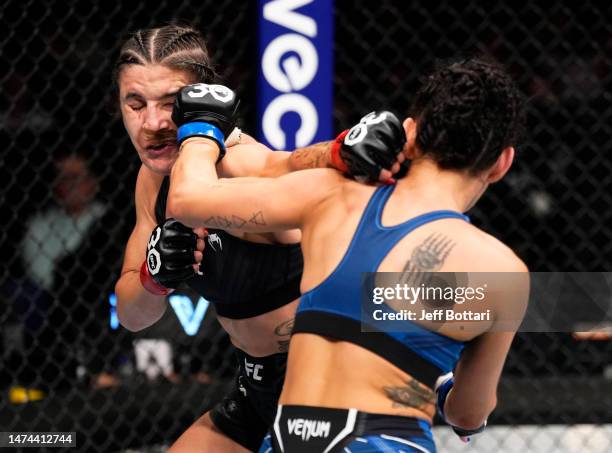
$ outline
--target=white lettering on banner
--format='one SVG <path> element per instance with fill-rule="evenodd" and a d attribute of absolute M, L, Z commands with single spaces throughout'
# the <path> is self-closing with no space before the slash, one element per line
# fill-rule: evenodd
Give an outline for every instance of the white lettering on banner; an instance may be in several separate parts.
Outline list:
<path fill-rule="evenodd" d="M 317 24 L 313 19 L 300 13 L 293 11 L 312 2 L 314 0 L 275 0 L 266 4 L 263 9 L 263 15 L 265 19 L 284 27 L 298 32 L 310 37 L 315 37 L 317 33 Z"/>
<path fill-rule="evenodd" d="M 300 117 L 300 125 L 295 136 L 295 146 L 302 147 L 310 144 L 316 134 L 319 124 L 317 110 L 309 99 L 294 92 L 305 89 L 316 76 L 319 66 L 319 58 L 316 48 L 308 38 L 317 37 L 317 24 L 315 20 L 295 10 L 315 0 L 273 0 L 264 5 L 263 10 L 264 19 L 298 33 L 287 33 L 277 37 L 266 46 L 262 58 L 262 70 L 264 78 L 271 87 L 285 94 L 276 97 L 265 109 L 262 120 L 262 130 L 267 141 L 276 149 L 286 149 L 287 145 L 286 135 L 279 124 L 286 113 L 293 112 Z"/>
<path fill-rule="evenodd" d="M 301 436 L 302 440 L 307 441 L 312 437 L 321 437 L 325 438 L 329 436 L 331 426 L 331 422 L 298 418 L 299 419 L 288 419 L 288 431 L 290 435 Z"/>
<path fill-rule="evenodd" d="M 263 126 L 263 132 L 274 149 L 286 149 L 286 137 L 280 126 L 280 121 L 283 115 L 288 112 L 294 112 L 298 114 L 302 120 L 299 128 L 296 133 L 295 143 L 296 147 L 302 147 L 308 145 L 315 136 L 318 126 L 318 117 L 316 109 L 310 100 L 305 96 L 295 93 L 281 95 L 273 100 L 268 106 L 264 114 L 262 122 Z"/>
<path fill-rule="evenodd" d="M 318 68 L 318 55 L 314 46 L 309 40 L 302 36 L 297 34 L 285 34 L 274 39 L 266 48 L 262 58 L 262 69 L 266 80 L 277 90 L 283 92 L 298 91 L 308 86 L 315 76 Z M 291 56 L 282 60 L 282 56 L 290 52 L 295 52 L 298 56 Z"/>

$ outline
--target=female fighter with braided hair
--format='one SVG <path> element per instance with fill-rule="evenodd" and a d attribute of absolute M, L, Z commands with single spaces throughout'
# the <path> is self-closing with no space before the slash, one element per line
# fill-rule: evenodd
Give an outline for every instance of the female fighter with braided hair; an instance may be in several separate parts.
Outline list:
<path fill-rule="evenodd" d="M 413 100 L 412 116 L 401 122 L 389 112 L 375 112 L 363 118 L 338 145 L 341 149 L 401 149 L 412 162 L 407 176 L 395 184 L 378 187 L 358 184 L 329 169 L 305 170 L 276 178 L 218 179 L 214 168 L 222 145 L 224 108 L 209 97 L 209 109 L 198 118 L 216 131 L 212 138 L 188 137 L 181 143 L 180 154 L 172 171 L 168 205 L 169 213 L 190 227 L 214 226 L 219 217 L 231 219 L 235 228 L 252 232 L 294 228 L 301 228 L 304 271 L 301 283 L 302 295 L 292 335 L 286 379 L 271 436 L 261 446 L 260 452 L 435 452 L 430 426 L 437 406 L 444 419 L 464 438 L 483 429 L 487 417 L 496 405 L 496 388 L 509 347 L 524 312 L 529 278 L 525 264 L 504 244 L 472 225 L 463 213 L 476 203 L 489 185 L 501 179 L 510 168 L 523 119 L 522 100 L 511 78 L 499 66 L 476 58 L 445 65 L 429 76 Z M 490 283 L 479 321 L 440 322 L 426 316 L 402 321 L 402 328 L 367 317 L 370 298 L 362 308 L 362 298 L 371 296 L 376 287 L 363 273 L 409 271 L 421 283 L 428 272 L 452 272 L 478 280 L 481 272 L 503 273 L 485 282 Z M 190 108 L 180 93 L 174 113 L 179 124 L 189 124 Z M 467 316 L 468 306 L 455 297 L 447 307 L 448 317 Z M 378 305 L 389 321 L 405 307 L 396 300 Z"/>
<path fill-rule="evenodd" d="M 118 319 L 129 330 L 136 331 L 147 327 L 159 320 L 167 308 L 166 294 L 184 282 L 214 304 L 220 321 L 236 348 L 240 373 L 234 389 L 211 411 L 200 418 L 177 442 L 176 450 L 187 444 L 189 451 L 240 452 L 256 450 L 272 422 L 285 371 L 287 345 L 299 294 L 299 283 L 302 271 L 302 257 L 299 246 L 300 231 L 271 233 L 262 230 L 253 233 L 241 231 L 222 219 L 208 233 L 209 246 L 204 249 L 204 229 L 188 229 L 175 220 L 166 218 L 166 202 L 169 174 L 178 155 L 177 130 L 171 116 L 173 103 L 177 92 L 186 85 L 198 82 L 214 83 L 217 78 L 201 35 L 193 28 L 170 25 L 135 32 L 124 44 L 116 64 L 114 74 L 122 119 L 132 142 L 142 162 L 135 189 L 136 224 L 127 245 L 122 273 L 116 285 Z M 272 151 L 234 130 L 236 105 L 232 105 L 227 154 L 215 167 L 220 177 L 253 176 L 275 176 L 303 168 L 331 165 L 330 148 L 326 143 L 297 150 L 292 153 Z M 353 175 L 388 178 L 396 156 L 385 152 L 371 157 L 345 154 L 334 161 Z M 198 110 L 198 96 L 191 98 L 193 109 Z M 203 275 L 195 273 L 200 262 Z"/>

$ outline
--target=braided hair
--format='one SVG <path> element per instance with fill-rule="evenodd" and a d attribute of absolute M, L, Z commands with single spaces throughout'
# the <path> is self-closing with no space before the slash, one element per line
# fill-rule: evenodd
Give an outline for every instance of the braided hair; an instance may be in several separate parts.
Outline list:
<path fill-rule="evenodd" d="M 186 71 L 193 76 L 192 83 L 214 83 L 219 78 L 213 66 L 203 38 L 199 32 L 191 27 L 175 25 L 167 25 L 162 27 L 139 30 L 132 34 L 122 47 L 114 67 L 113 78 L 114 86 L 118 87 L 118 81 L 121 71 L 129 65 L 138 65 L 157 64 L 178 70 Z"/>

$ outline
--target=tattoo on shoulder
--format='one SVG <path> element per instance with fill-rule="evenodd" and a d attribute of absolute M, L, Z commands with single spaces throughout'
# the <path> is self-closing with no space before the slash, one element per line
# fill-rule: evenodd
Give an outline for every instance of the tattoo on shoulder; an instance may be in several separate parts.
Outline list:
<path fill-rule="evenodd" d="M 278 325 L 274 330 L 274 334 L 280 337 L 290 337 L 294 324 L 294 319 L 292 318 Z M 288 338 L 287 339 L 277 340 L 280 352 L 288 352 L 290 339 Z"/>
<path fill-rule="evenodd" d="M 450 253 L 456 244 L 452 239 L 443 234 L 437 233 L 433 233 L 413 249 L 410 259 L 406 263 L 402 272 L 406 273 L 406 277 L 403 279 L 403 283 L 416 285 L 427 282 L 430 277 L 429 273 L 435 272 L 441 269 Z"/>
<path fill-rule="evenodd" d="M 248 223 L 263 226 L 267 225 L 264 218 L 262 210 L 253 213 L 249 219 L 246 219 L 236 215 L 226 216 L 210 216 L 204 220 L 204 224 L 212 228 L 225 229 L 239 229 L 244 227 Z"/>
<path fill-rule="evenodd" d="M 404 271 L 425 272 L 432 272 L 440 269 L 443 265 L 446 259 L 456 244 L 452 239 L 442 234 L 435 233 L 428 236 L 422 243 L 415 247 L 409 260 L 404 267 Z"/>
<path fill-rule="evenodd" d="M 430 389 L 413 378 L 409 378 L 405 386 L 399 387 L 383 387 L 383 390 L 388 398 L 392 401 L 392 408 L 415 408 L 421 410 L 428 410 L 432 404 L 435 404 L 435 393 Z"/>

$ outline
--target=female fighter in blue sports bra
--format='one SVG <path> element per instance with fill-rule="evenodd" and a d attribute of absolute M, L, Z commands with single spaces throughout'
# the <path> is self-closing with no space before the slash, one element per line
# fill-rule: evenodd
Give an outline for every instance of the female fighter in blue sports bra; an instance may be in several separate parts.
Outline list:
<path fill-rule="evenodd" d="M 521 97 L 509 76 L 497 65 L 473 58 L 442 67 L 429 76 L 415 97 L 411 115 L 401 123 L 389 112 L 371 113 L 339 139 L 335 151 L 340 154 L 360 148 L 401 149 L 412 162 L 408 175 L 393 185 L 377 187 L 356 183 L 329 169 L 305 170 L 275 179 L 241 178 L 218 181 L 214 169 L 223 137 L 216 125 L 221 111 L 213 100 L 205 122 L 210 138 L 189 138 L 182 143 L 180 155 L 172 171 L 167 211 L 185 225 L 213 227 L 218 215 L 244 231 L 301 228 L 304 263 L 301 300 L 291 341 L 286 378 L 274 425 L 260 452 L 329 452 L 436 451 L 430 428 L 436 407 L 462 437 L 481 430 L 496 404 L 496 390 L 503 364 L 524 309 L 529 277 L 524 263 L 505 245 L 472 225 L 462 213 L 473 207 L 489 185 L 501 179 L 510 168 L 523 118 Z M 361 296 L 363 273 L 374 272 L 513 272 L 486 295 L 488 316 L 464 329 L 429 319 L 415 319 L 404 334 L 391 331 L 362 332 Z M 466 312 L 468 304 L 451 303 L 452 312 Z M 181 105 L 175 105 L 175 113 L 181 114 Z"/>

